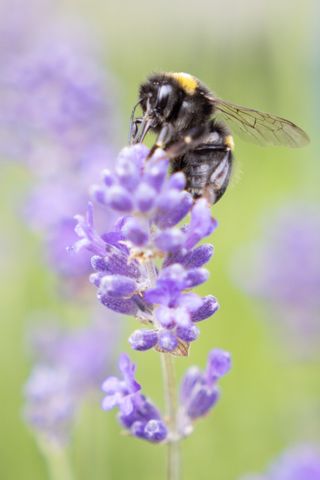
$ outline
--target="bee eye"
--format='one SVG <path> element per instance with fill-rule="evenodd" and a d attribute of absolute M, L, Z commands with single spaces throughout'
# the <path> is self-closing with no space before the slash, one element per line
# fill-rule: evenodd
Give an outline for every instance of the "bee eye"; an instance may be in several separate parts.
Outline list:
<path fill-rule="evenodd" d="M 169 97 L 172 91 L 172 87 L 169 85 L 162 85 L 159 90 L 158 94 L 157 103 L 157 108 L 162 109 L 164 109 L 166 106 L 168 102 Z"/>

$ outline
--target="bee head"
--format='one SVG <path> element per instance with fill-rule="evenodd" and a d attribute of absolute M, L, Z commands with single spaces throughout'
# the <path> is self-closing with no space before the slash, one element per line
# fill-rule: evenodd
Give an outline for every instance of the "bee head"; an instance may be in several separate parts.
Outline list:
<path fill-rule="evenodd" d="M 163 74 L 150 77 L 140 88 L 139 97 L 141 102 L 141 106 L 144 114 L 154 119 L 154 123 L 159 126 L 169 120 L 175 107 L 181 104 L 183 96 L 183 92 L 176 83 L 178 83 L 173 79 Z"/>

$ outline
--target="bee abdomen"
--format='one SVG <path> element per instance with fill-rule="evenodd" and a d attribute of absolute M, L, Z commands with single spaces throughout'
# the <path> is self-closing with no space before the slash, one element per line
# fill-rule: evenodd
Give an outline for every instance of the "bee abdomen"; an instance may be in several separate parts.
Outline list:
<path fill-rule="evenodd" d="M 201 147 L 201 149 L 188 152 L 181 158 L 173 162 L 173 171 L 184 171 L 187 181 L 186 189 L 196 198 L 205 197 L 212 204 L 217 202 L 223 195 L 229 183 L 232 167 L 233 157 L 230 149 L 225 149 L 222 145 L 221 150 L 217 149 L 217 145 L 212 145 L 208 144 Z"/>

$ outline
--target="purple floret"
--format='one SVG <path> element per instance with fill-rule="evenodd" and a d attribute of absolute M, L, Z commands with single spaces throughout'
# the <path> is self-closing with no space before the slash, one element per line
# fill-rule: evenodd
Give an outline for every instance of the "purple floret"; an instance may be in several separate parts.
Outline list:
<path fill-rule="evenodd" d="M 209 353 L 207 365 L 205 371 L 201 372 L 197 367 L 190 367 L 184 376 L 180 388 L 180 429 L 182 435 L 187 434 L 191 427 L 192 421 L 207 414 L 215 405 L 219 398 L 220 393 L 217 384 L 218 379 L 228 373 L 231 367 L 231 358 L 228 352 L 218 349 L 214 349 Z"/>
<path fill-rule="evenodd" d="M 136 367 L 130 360 L 126 354 L 121 354 L 119 362 L 119 367 L 124 379 L 121 380 L 116 377 L 110 377 L 106 379 L 101 388 L 108 394 L 102 402 L 102 408 L 108 410 L 115 407 L 119 407 L 119 420 L 123 427 L 129 431 L 134 436 L 155 443 L 165 440 L 167 433 L 167 428 L 159 412 L 153 404 L 146 397 L 141 394 L 141 387 L 136 381 L 134 376 Z"/>
<path fill-rule="evenodd" d="M 136 367 L 130 360 L 126 354 L 121 354 L 119 361 L 119 368 L 123 376 L 123 380 L 120 380 L 116 377 L 108 377 L 102 385 L 103 391 L 107 394 L 102 403 L 102 409 L 108 410 L 118 406 L 121 412 L 125 415 L 129 415 L 133 410 L 133 400 L 135 395 L 141 390 L 141 386 L 136 381 L 134 376 Z"/>

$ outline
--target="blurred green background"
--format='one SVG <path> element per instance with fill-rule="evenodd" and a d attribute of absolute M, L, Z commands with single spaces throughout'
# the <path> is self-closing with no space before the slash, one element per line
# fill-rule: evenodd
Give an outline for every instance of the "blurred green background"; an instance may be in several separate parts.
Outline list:
<path fill-rule="evenodd" d="M 269 326 L 262 307 L 235 288 L 230 279 L 230 261 L 238 247 L 245 245 L 256 237 L 260 220 L 268 209 L 275 208 L 288 198 L 319 200 L 320 165 L 319 160 L 320 143 L 318 114 L 320 103 L 319 2 L 292 0 L 251 0 L 233 1 L 201 0 L 190 2 L 162 0 L 158 2 L 142 1 L 104 2 L 100 0 L 72 0 L 59 3 L 58 7 L 66 18 L 80 15 L 94 35 L 98 35 L 105 52 L 106 68 L 112 73 L 117 90 L 122 116 L 120 140 L 126 145 L 128 121 L 132 106 L 136 101 L 138 85 L 152 71 L 185 71 L 196 75 L 223 98 L 291 119 L 306 129 L 312 139 L 311 145 L 301 150 L 278 148 L 260 148 L 236 140 L 236 170 L 232 184 L 224 198 L 212 211 L 220 224 L 212 238 L 215 248 L 210 280 L 199 292 L 216 295 L 221 305 L 219 313 L 201 325 L 201 338 L 192 346 L 189 358 L 176 360 L 179 375 L 190 364 L 204 366 L 209 348 L 220 347 L 233 353 L 233 370 L 222 382 L 223 395 L 212 415 L 197 424 L 194 434 L 182 443 L 183 480 L 199 479 L 235 480 L 247 471 L 262 471 L 271 458 L 289 445 L 303 441 L 320 441 L 319 364 L 316 360 L 300 363 L 288 355 L 284 345 Z M 0 423 L 1 427 L 0 480 L 41 480 L 47 478 L 46 466 L 31 433 L 22 421 L 22 387 L 30 368 L 24 338 L 32 310 L 48 310 L 63 315 L 69 323 L 84 322 L 83 313 L 69 304 L 62 304 L 55 292 L 55 278 L 46 268 L 40 256 L 41 239 L 34 237 L 18 217 L 17 206 L 28 186 L 29 178 L 18 165 L 5 165 L 1 173 L 1 294 L 0 313 L 2 326 L 0 351 L 1 391 Z M 165 447 L 150 445 L 121 434 L 114 413 L 103 413 L 95 402 L 84 408 L 76 428 L 70 454 L 75 465 L 77 480 L 163 479 Z M 158 354 L 153 352 L 130 355 L 139 363 L 137 376 L 147 394 L 162 406 L 162 382 Z M 126 338 L 135 326 L 132 320 L 123 320 L 124 328 L 119 351 L 129 351 Z"/>

